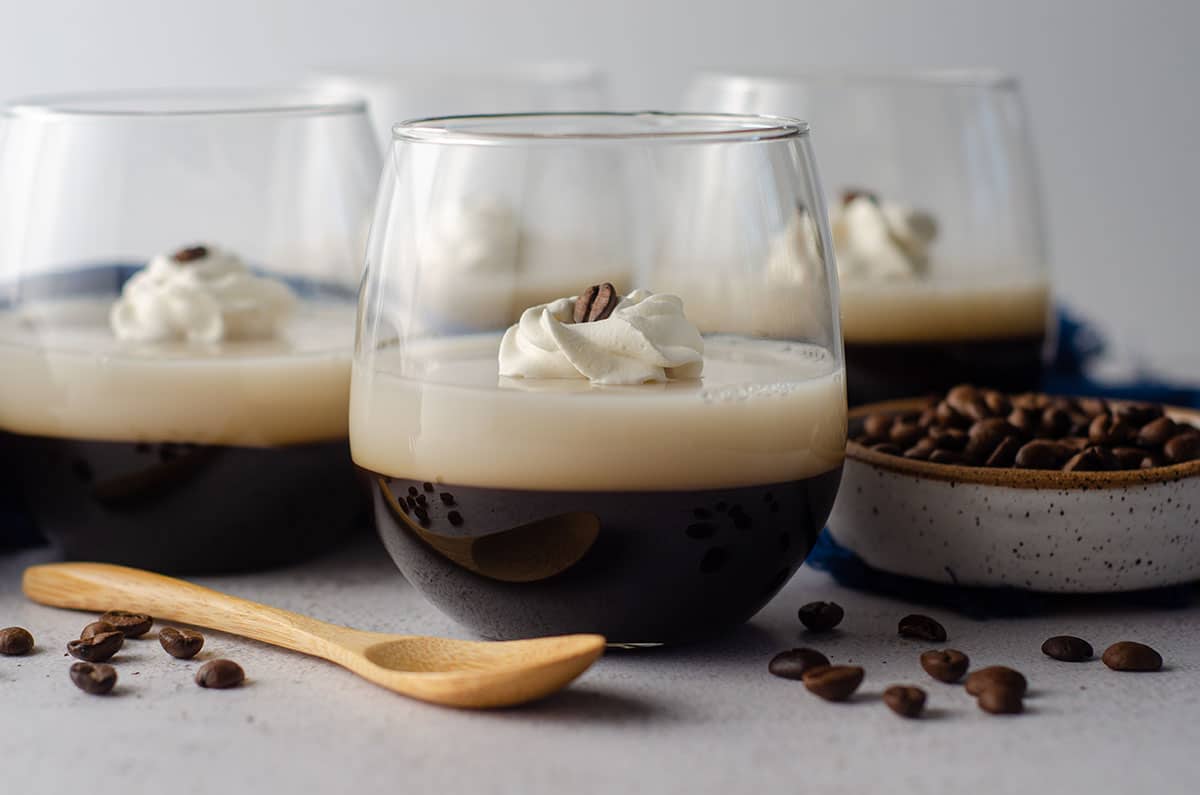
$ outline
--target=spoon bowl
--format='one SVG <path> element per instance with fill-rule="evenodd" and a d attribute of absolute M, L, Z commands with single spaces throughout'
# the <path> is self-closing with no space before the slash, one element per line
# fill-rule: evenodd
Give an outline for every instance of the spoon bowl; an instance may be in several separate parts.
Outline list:
<path fill-rule="evenodd" d="M 329 660 L 380 686 L 423 701 L 462 708 L 486 708 L 511 706 L 542 698 L 563 688 L 585 671 L 605 651 L 604 636 L 583 634 L 501 642 L 471 641 L 369 632 L 343 627 L 221 593 L 194 584 L 135 569 L 97 563 L 60 563 L 28 567 L 23 576 L 23 590 L 31 600 L 49 606 L 96 611 L 118 609 L 149 614 L 155 617 L 228 632 Z"/>

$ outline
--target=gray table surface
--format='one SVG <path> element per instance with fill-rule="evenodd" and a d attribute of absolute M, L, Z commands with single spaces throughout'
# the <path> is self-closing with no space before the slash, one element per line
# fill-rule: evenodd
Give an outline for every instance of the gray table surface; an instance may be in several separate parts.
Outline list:
<path fill-rule="evenodd" d="M 821 573 L 805 569 L 750 624 L 718 641 L 675 649 L 609 654 L 567 691 L 533 706 L 493 712 L 462 712 L 425 705 L 385 692 L 328 663 L 214 632 L 197 662 L 172 661 L 153 640 L 130 641 L 116 659 L 121 682 L 109 698 L 88 697 L 69 684 L 64 647 L 88 618 L 27 603 L 18 590 L 21 569 L 50 556 L 38 550 L 0 558 L 0 625 L 24 625 L 36 635 L 39 647 L 29 657 L 0 658 L 0 793 L 97 793 L 612 792 L 1014 793 L 1027 791 L 1185 793 L 1200 792 L 1200 606 L 1171 610 L 1126 607 L 1109 600 L 1038 618 L 973 621 L 942 610 L 926 610 L 947 624 L 951 646 L 965 650 L 976 664 L 1007 663 L 1026 671 L 1032 686 L 1026 715 L 994 718 L 979 711 L 961 687 L 938 684 L 923 674 L 916 659 L 924 644 L 896 637 L 896 621 L 916 606 L 841 588 Z M 332 621 L 379 631 L 469 636 L 428 604 L 400 577 L 375 541 L 367 539 L 324 559 L 265 574 L 201 578 L 206 585 Z M 826 704 L 793 682 L 769 676 L 765 666 L 775 651 L 806 644 L 868 669 L 864 686 L 852 703 Z M 1040 655 L 1042 639 L 1065 631 L 1088 638 L 1099 650 L 1116 639 L 1140 639 L 1163 651 L 1167 669 L 1157 674 L 1120 674 L 1096 662 L 1066 665 Z M 834 599 L 847 609 L 841 631 L 822 637 L 804 636 L 794 615 L 797 605 L 813 599 Z M 248 672 L 247 686 L 231 691 L 205 691 L 191 683 L 196 666 L 218 655 L 237 659 Z M 920 683 L 930 694 L 929 717 L 908 722 L 887 711 L 878 698 L 884 687 L 897 682 Z"/>

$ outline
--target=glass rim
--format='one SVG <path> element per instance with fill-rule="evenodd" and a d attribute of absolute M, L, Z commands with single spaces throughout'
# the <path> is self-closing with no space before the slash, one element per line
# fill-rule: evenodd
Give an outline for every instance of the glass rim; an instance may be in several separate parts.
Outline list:
<path fill-rule="evenodd" d="M 318 116 L 367 114 L 366 99 L 348 95 L 333 99 L 323 98 L 316 92 L 303 87 L 283 86 L 258 88 L 201 88 L 106 91 L 47 94 L 18 98 L 5 103 L 2 109 L 3 116 L 34 118 L 151 118 L 241 116 Z"/>
<path fill-rule="evenodd" d="M 879 84 L 899 84 L 934 87 L 993 89 L 1016 88 L 1020 81 L 1015 74 L 996 68 L 959 67 L 945 68 L 833 68 L 813 67 L 788 71 L 753 73 L 749 72 L 712 70 L 699 73 L 694 82 L 718 81 L 795 84 L 803 82 Z"/>
<path fill-rule="evenodd" d="M 598 142 L 602 143 L 633 142 L 643 143 L 694 142 L 704 143 L 725 142 L 758 142 L 808 137 L 809 123 L 792 117 L 754 114 L 648 111 L 552 111 L 543 112 L 454 115 L 412 119 L 395 124 L 392 128 L 393 142 L 464 144 L 538 144 Z M 534 129 L 538 123 L 556 119 L 654 121 L 679 125 L 672 129 L 633 129 L 614 131 L 559 131 Z M 501 122 L 507 120 L 528 120 L 531 128 L 522 130 L 480 129 L 472 123 Z"/>
<path fill-rule="evenodd" d="M 401 81 L 407 79 L 479 79 L 490 82 L 496 79 L 526 82 L 532 85 L 580 85 L 606 80 L 606 71 L 591 62 L 564 60 L 498 62 L 494 63 L 476 62 L 462 64 L 413 62 L 390 64 L 383 62 L 369 62 L 361 64 L 330 64 L 310 72 L 310 80 L 350 81 L 363 80 L 382 82 Z"/>

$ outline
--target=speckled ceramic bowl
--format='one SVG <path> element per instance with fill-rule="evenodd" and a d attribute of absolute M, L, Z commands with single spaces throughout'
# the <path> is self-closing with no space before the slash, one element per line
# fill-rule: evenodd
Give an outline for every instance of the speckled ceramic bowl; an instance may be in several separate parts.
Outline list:
<path fill-rule="evenodd" d="M 1126 591 L 1166 586 L 1200 579 L 1200 460 L 1152 469 L 1111 472 L 1072 472 L 996 469 L 934 464 L 875 452 L 852 442 L 848 446 L 840 495 L 828 524 L 835 540 L 877 569 L 926 580 L 972 586 L 1005 586 L 1045 592 L 1092 593 Z M 918 411 L 922 401 L 896 401 L 860 407 L 850 414 L 851 430 L 869 413 Z M 1174 419 L 1200 426 L 1200 411 L 1168 409 Z"/>

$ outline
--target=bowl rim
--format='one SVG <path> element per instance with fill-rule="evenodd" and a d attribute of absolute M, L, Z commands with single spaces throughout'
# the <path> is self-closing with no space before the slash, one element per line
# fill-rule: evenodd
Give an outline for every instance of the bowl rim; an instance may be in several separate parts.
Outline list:
<path fill-rule="evenodd" d="M 1064 472 L 1060 470 L 1044 470 L 979 467 L 932 463 L 878 452 L 848 439 L 846 457 L 887 471 L 934 480 L 1025 489 L 1058 490 L 1081 490 L 1118 488 L 1156 483 L 1174 482 L 1200 474 L 1200 459 L 1178 464 L 1146 469 L 1099 472 Z M 927 398 L 909 398 L 866 404 L 850 409 L 847 420 L 851 422 L 871 414 L 919 411 L 927 405 Z M 1175 419 L 1185 418 L 1192 425 L 1200 427 L 1200 410 L 1164 405 L 1167 415 Z M 1118 404 L 1137 402 L 1111 399 L 1109 403 Z"/>

